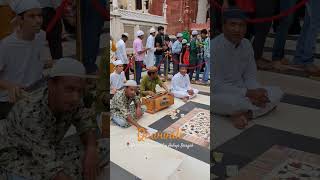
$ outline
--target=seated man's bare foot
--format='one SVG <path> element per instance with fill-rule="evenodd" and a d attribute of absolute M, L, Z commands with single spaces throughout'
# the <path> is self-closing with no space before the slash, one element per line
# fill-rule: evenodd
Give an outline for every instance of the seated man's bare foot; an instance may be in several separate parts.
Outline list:
<path fill-rule="evenodd" d="M 185 102 L 187 102 L 189 98 L 188 97 L 184 97 L 183 99 L 182 97 L 183 102 L 187 103 Z"/>
<path fill-rule="evenodd" d="M 231 120 L 235 128 L 240 129 L 244 129 L 248 124 L 248 117 L 247 113 L 237 113 L 231 116 Z"/>

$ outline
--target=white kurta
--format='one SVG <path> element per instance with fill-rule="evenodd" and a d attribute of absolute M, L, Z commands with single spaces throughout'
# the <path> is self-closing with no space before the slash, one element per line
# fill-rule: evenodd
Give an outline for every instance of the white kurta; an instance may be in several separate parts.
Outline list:
<path fill-rule="evenodd" d="M 147 68 L 153 66 L 154 66 L 155 62 L 155 58 L 154 53 L 156 49 L 155 48 L 155 37 L 151 35 L 149 35 L 149 36 L 146 43 L 146 48 L 150 48 L 150 50 L 148 50 L 146 55 L 144 59 L 144 64 L 145 64 Z"/>
<path fill-rule="evenodd" d="M 243 39 L 237 47 L 225 38 L 223 34 L 221 34 L 213 40 L 211 57 L 213 60 L 213 78 L 214 86 L 212 95 L 214 104 L 214 108 L 213 109 L 214 113 L 224 115 L 230 115 L 237 112 L 245 112 L 251 110 L 254 118 L 261 116 L 273 109 L 280 101 L 283 95 L 283 93 L 279 87 L 262 87 L 257 81 L 257 70 L 252 46 L 249 40 Z M 269 98 L 271 102 L 267 104 L 267 108 L 260 108 L 252 104 L 250 100 L 246 96 L 247 89 L 256 89 L 258 88 L 263 88 L 267 90 Z"/>
<path fill-rule="evenodd" d="M 112 89 L 115 88 L 118 90 L 122 88 L 123 86 L 124 88 L 124 82 L 125 84 L 126 78 L 124 72 L 122 72 L 119 74 L 115 72 L 113 72 L 112 74 L 111 72 L 110 79 L 110 92 L 112 92 Z"/>
<path fill-rule="evenodd" d="M 188 74 L 186 74 L 183 76 L 180 72 L 176 74 L 175 74 L 172 79 L 171 83 L 171 91 L 174 95 L 174 96 L 178 98 L 182 98 L 189 97 L 189 99 L 190 99 L 196 96 L 199 92 L 199 90 L 192 88 L 191 85 L 190 80 Z M 194 94 L 193 95 L 189 95 L 188 90 L 193 90 L 194 92 Z"/>
<path fill-rule="evenodd" d="M 116 46 L 117 48 L 117 50 L 115 54 L 118 60 L 121 60 L 124 64 L 128 64 L 128 59 L 126 50 L 126 46 L 125 42 L 121 39 L 117 42 Z"/>
<path fill-rule="evenodd" d="M 41 52 L 43 47 L 45 47 L 45 32 L 41 31 L 36 36 L 34 40 L 28 41 L 22 40 L 18 38 L 16 33 L 13 33 L 2 40 L 0 44 L 0 79 L 24 87 L 28 87 L 32 85 L 43 78 L 43 70 L 44 62 L 40 58 Z M 7 102 L 9 99 L 7 91 L 0 90 L 0 102 Z"/>

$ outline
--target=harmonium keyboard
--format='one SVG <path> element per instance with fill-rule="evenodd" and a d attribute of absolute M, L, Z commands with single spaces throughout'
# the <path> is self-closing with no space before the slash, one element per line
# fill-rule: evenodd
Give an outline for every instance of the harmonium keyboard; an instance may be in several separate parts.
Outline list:
<path fill-rule="evenodd" d="M 142 104 L 146 106 L 147 108 L 146 112 L 153 114 L 170 106 L 173 104 L 174 104 L 174 99 L 173 95 L 171 95 L 166 92 L 161 92 L 159 93 L 158 93 L 154 96 L 147 96 L 142 98 Z"/>

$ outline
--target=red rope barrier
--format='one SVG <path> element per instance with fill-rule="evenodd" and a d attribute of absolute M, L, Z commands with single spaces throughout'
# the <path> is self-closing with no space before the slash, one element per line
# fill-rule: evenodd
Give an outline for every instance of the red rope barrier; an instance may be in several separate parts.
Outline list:
<path fill-rule="evenodd" d="M 54 17 L 50 22 L 47 27 L 46 31 L 47 33 L 51 32 L 51 31 L 59 20 L 60 20 L 63 15 L 65 9 L 67 5 L 69 0 L 63 0 L 59 7 L 56 9 L 56 13 Z"/>
<path fill-rule="evenodd" d="M 261 18 L 249 19 L 245 20 L 249 23 L 259 23 L 268 22 L 276 20 L 278 20 L 289 15 L 293 13 L 305 5 L 309 0 L 303 0 L 294 6 L 284 11 L 277 15 L 275 15 L 271 17 Z M 212 1 L 211 1 L 213 6 L 217 8 L 221 11 L 223 11 L 223 9 L 221 5 L 214 0 Z"/>

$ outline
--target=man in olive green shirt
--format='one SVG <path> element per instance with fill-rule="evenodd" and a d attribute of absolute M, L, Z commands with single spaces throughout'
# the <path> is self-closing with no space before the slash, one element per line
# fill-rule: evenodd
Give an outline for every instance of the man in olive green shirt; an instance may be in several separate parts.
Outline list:
<path fill-rule="evenodd" d="M 156 86 L 157 84 L 161 87 L 165 89 L 168 93 L 169 91 L 169 90 L 165 84 L 161 81 L 157 73 L 158 69 L 157 67 L 153 66 L 151 67 L 150 67 L 147 73 L 149 73 L 148 74 L 144 76 L 141 82 L 140 88 L 141 96 L 145 96 L 149 95 L 150 96 L 154 96 L 156 92 Z"/>

